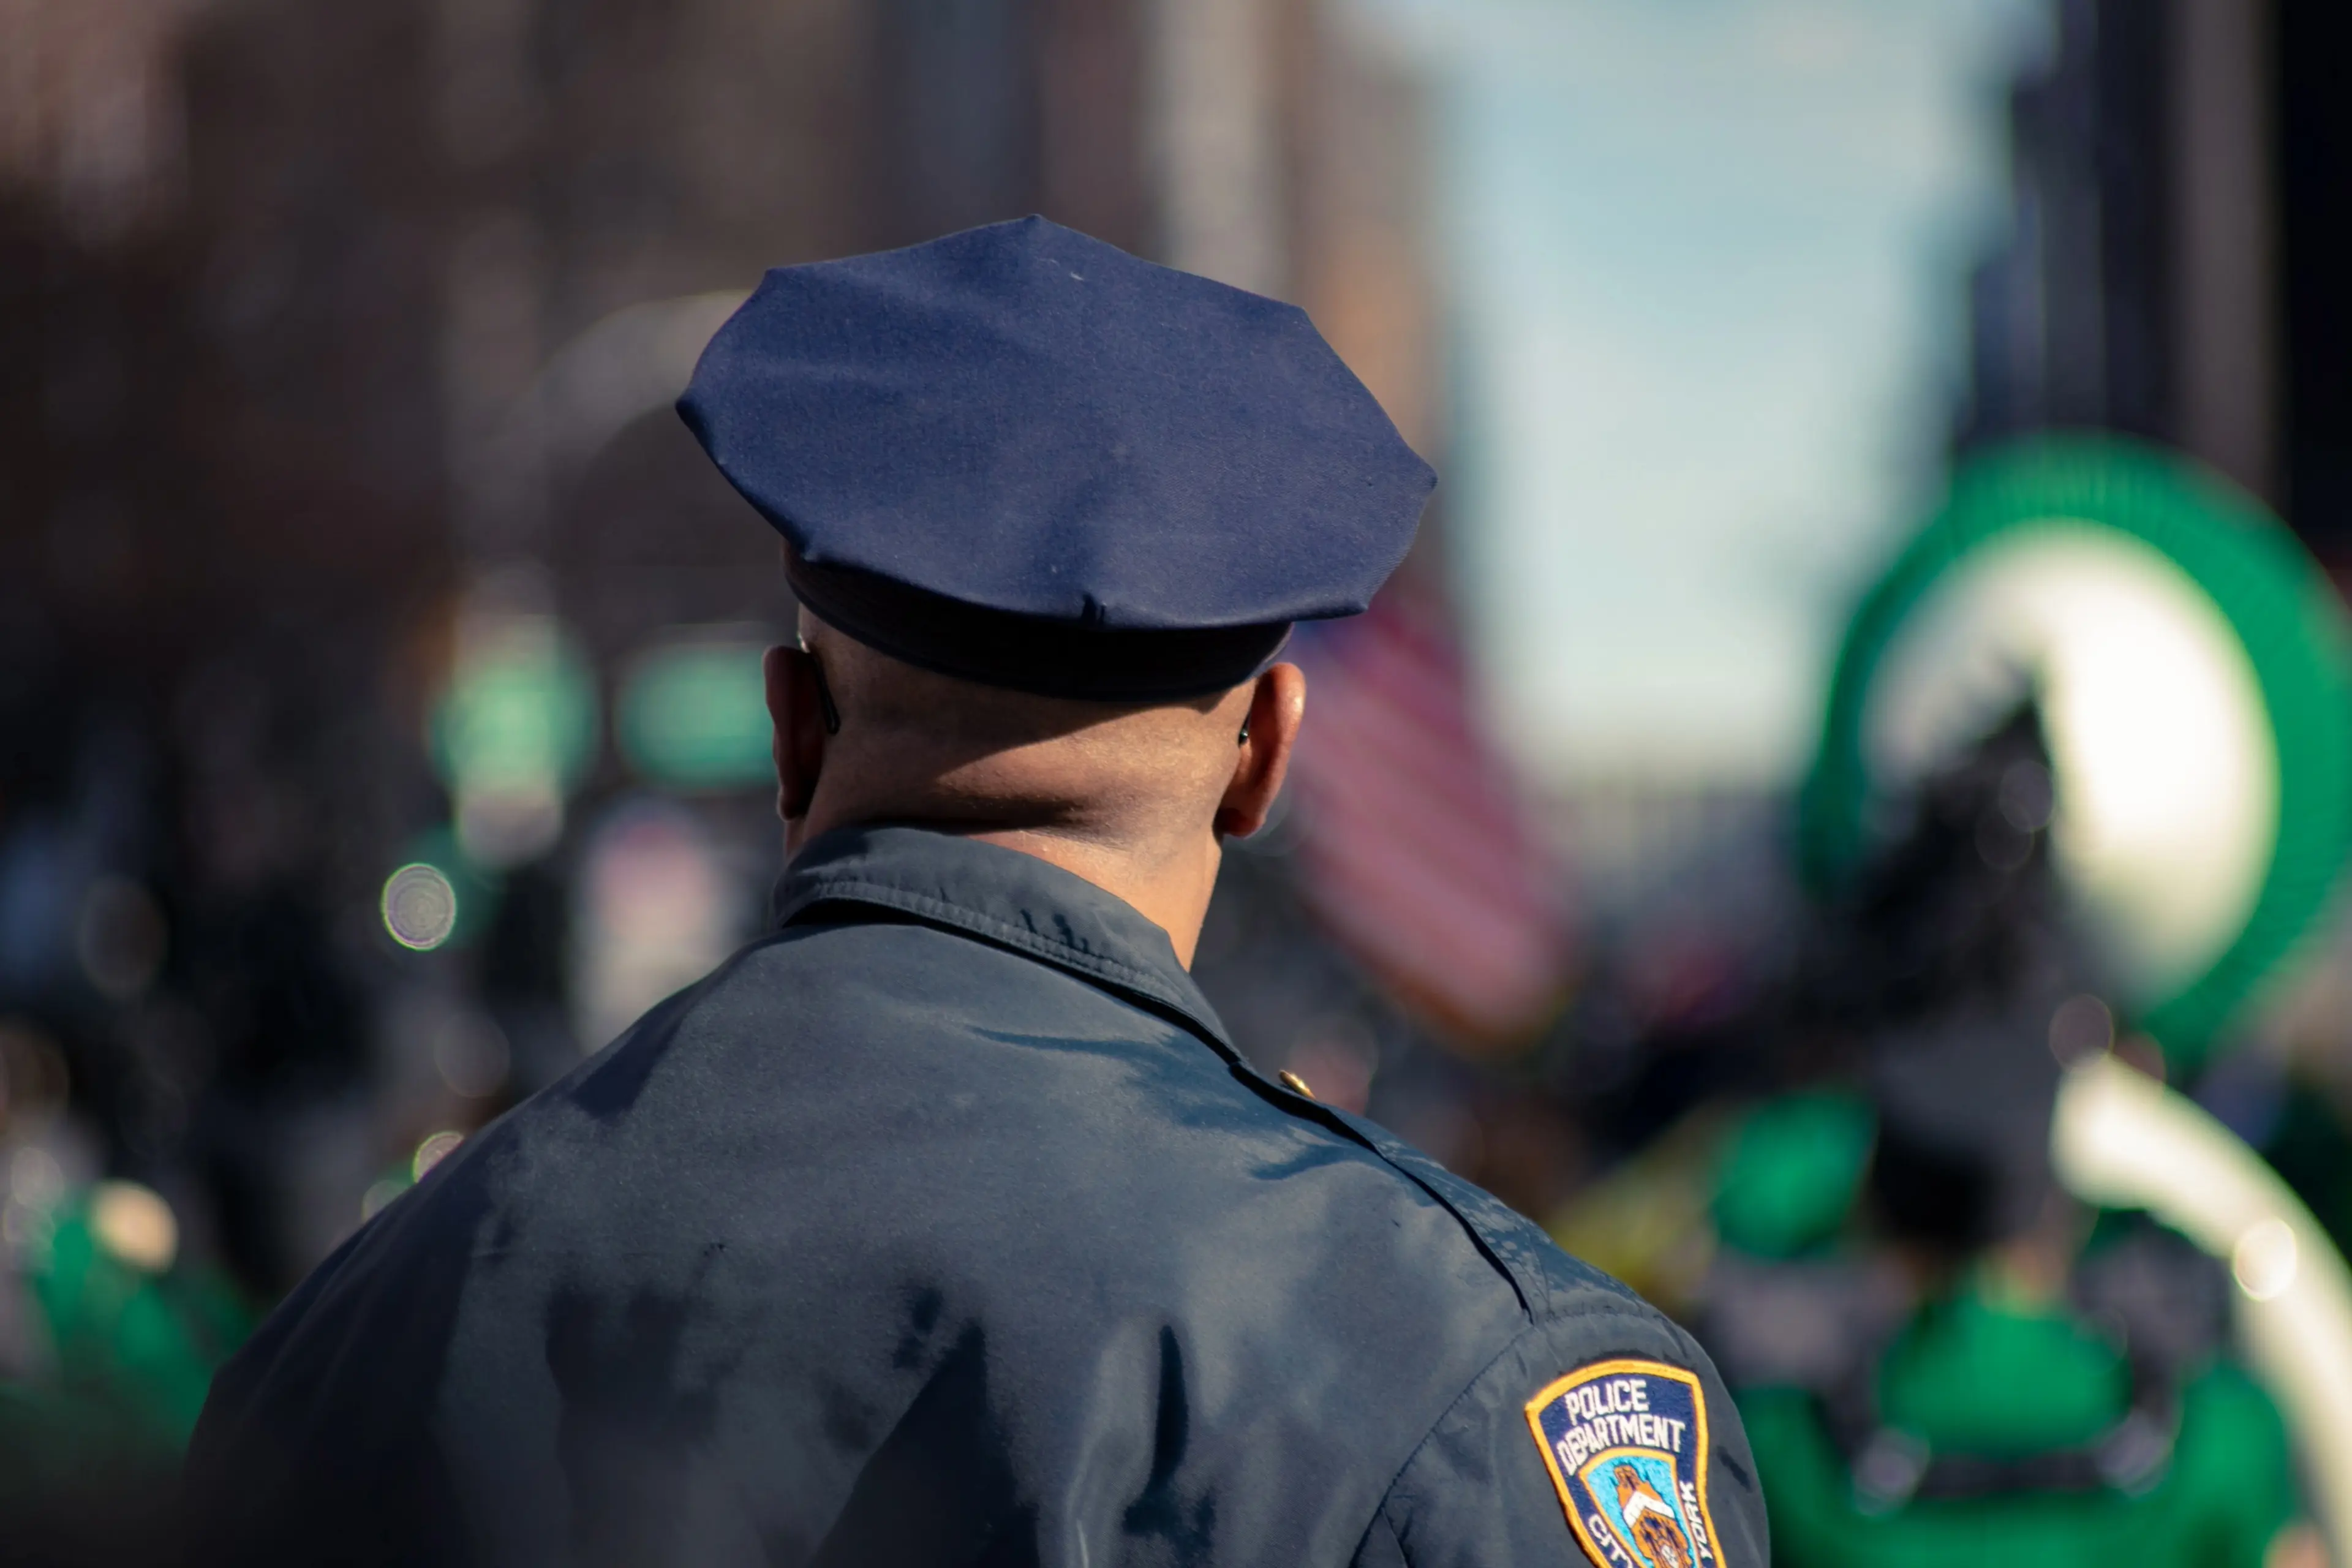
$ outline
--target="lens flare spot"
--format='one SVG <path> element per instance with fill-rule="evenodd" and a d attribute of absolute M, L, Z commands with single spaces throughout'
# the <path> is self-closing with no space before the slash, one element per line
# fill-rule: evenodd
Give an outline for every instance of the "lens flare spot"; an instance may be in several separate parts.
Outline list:
<path fill-rule="evenodd" d="M 2248 1297 L 2258 1301 L 2270 1301 L 2285 1293 L 2294 1284 L 2298 1272 L 2298 1246 L 2294 1229 L 2284 1219 L 2273 1216 L 2250 1226 L 2241 1237 L 2232 1250 L 2231 1267 L 2234 1279 Z"/>
<path fill-rule="evenodd" d="M 464 1140 L 464 1134 L 455 1131 L 441 1131 L 429 1135 L 418 1146 L 412 1160 L 412 1174 L 414 1179 L 420 1182 L 436 1164 L 457 1148 Z"/>
<path fill-rule="evenodd" d="M 382 918 L 387 932 L 403 946 L 417 951 L 430 951 L 446 942 L 456 927 L 458 910 L 457 892 L 449 878 L 440 868 L 422 862 L 399 867 L 385 881 L 381 899 Z"/>
<path fill-rule="evenodd" d="M 89 1224 L 96 1237 L 106 1251 L 123 1263 L 142 1272 L 162 1273 L 169 1268 L 176 1255 L 180 1237 L 174 1214 L 163 1198 L 145 1186 L 128 1181 L 111 1180 L 99 1184 L 92 1196 Z"/>

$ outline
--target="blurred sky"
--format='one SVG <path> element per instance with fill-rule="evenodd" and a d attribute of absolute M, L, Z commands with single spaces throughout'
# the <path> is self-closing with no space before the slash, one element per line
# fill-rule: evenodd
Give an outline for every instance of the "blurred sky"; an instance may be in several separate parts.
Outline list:
<path fill-rule="evenodd" d="M 1672 788 L 1769 785 L 1794 779 L 1809 753 L 1826 670 L 1848 604 L 1934 494 L 1966 363 L 1968 271 L 2002 233 L 2007 187 L 2006 86 L 2047 45 L 2047 0 L 1358 0 L 1364 13 L 1429 69 L 1438 104 L 1437 218 L 1450 283 L 1457 403 L 1446 489 L 1473 638 L 1491 677 L 1504 733 L 1549 784 L 1616 781 Z"/>

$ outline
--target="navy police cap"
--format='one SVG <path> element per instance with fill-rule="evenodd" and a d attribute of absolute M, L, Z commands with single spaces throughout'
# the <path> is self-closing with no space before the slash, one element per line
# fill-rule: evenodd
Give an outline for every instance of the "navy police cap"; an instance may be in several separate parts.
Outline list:
<path fill-rule="evenodd" d="M 722 473 L 785 538 L 793 587 L 812 611 L 860 640 L 929 668 L 1018 689 L 1117 700 L 1173 699 L 1244 680 L 1275 653 L 1293 621 L 1359 613 L 1406 553 L 1434 477 L 1298 308 L 1152 264 L 1037 216 L 965 231 L 906 249 L 773 270 L 706 348 L 678 409 Z"/>

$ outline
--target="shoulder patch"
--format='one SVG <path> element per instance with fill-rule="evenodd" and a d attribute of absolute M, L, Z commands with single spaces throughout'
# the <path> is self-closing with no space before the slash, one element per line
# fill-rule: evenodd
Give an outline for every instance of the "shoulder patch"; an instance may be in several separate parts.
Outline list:
<path fill-rule="evenodd" d="M 1620 1359 L 1594 1363 L 1551 1382 L 1527 1402 L 1525 1415 L 1578 1541 L 1597 1568 L 1712 1568 L 1719 1563 L 1707 1498 L 1708 1426 L 1699 1378 L 1689 1370 L 1647 1360 Z"/>

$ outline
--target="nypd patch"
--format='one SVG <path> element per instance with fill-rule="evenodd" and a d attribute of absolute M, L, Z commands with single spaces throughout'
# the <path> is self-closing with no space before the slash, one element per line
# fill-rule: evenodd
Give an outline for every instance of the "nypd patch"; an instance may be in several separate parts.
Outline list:
<path fill-rule="evenodd" d="M 1626 1359 L 1591 1364 L 1545 1385 L 1524 1407 L 1527 1418 L 1579 1542 L 1598 1568 L 1715 1568 L 1718 1562 L 1706 1496 L 1708 1445 L 1706 1415 L 1698 1378 L 1687 1370 L 1649 1361 Z"/>

